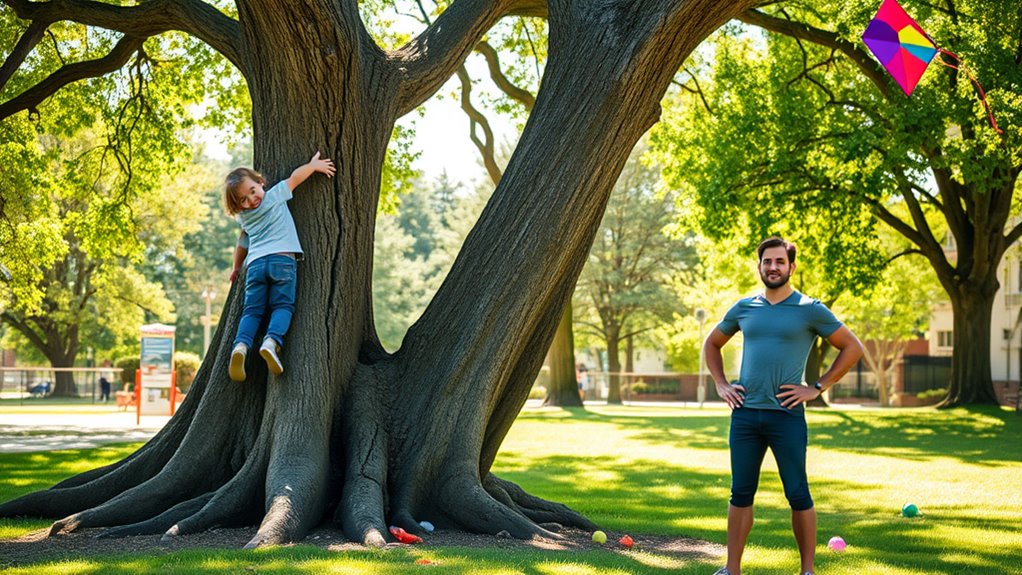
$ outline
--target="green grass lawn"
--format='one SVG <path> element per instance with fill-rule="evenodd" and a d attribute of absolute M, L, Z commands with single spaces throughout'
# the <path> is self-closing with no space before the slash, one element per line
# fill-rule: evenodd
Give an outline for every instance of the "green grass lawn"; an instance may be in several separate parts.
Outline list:
<path fill-rule="evenodd" d="M 810 442 L 809 473 L 819 516 L 818 572 L 822 575 L 1022 574 L 1022 417 L 1008 410 L 988 409 L 814 410 L 809 413 Z M 540 496 L 568 504 L 611 532 L 688 536 L 724 543 L 729 477 L 726 410 L 600 406 L 582 410 L 541 409 L 524 411 L 510 432 L 495 466 L 497 474 Z M 711 574 L 718 562 L 666 556 L 639 549 L 622 553 L 605 550 L 574 552 L 487 550 L 422 546 L 409 549 L 336 553 L 302 545 L 255 551 L 196 551 L 94 558 L 7 570 L 10 574 L 35 573 L 422 573 L 561 575 L 646 573 Z M 798 556 L 790 530 L 790 516 L 772 460 L 768 455 L 757 501 L 757 519 L 745 557 L 744 575 L 791 575 L 797 572 Z M 45 486 L 71 474 L 125 457 L 135 446 L 115 446 L 100 449 L 28 454 L 0 454 L 0 501 Z M 49 523 L 35 520 L 1 520 L 0 538 L 10 538 Z M 850 545 L 844 554 L 831 553 L 824 544 L 838 534 Z M 923 514 L 913 520 L 899 516 L 905 502 L 916 503 Z M 437 562 L 431 566 L 415 565 L 416 557 Z"/>

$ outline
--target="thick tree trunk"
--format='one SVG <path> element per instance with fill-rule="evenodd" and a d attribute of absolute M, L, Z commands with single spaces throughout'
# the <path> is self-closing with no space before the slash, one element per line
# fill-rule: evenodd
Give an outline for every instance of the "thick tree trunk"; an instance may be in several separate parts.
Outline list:
<path fill-rule="evenodd" d="M 990 330 L 994 300 L 996 296 L 997 286 L 996 280 L 992 288 L 969 289 L 964 285 L 951 296 L 953 315 L 953 332 L 954 342 L 948 396 L 939 406 L 948 407 L 965 404 L 999 404 L 992 383 L 990 348 L 991 344 Z"/>
<path fill-rule="evenodd" d="M 630 10 L 609 11 L 602 5 L 551 2 L 549 57 L 537 102 L 509 166 L 437 294 L 396 353 L 389 356 L 378 343 L 373 326 L 370 283 L 374 226 L 384 153 L 396 118 L 436 90 L 503 10 L 536 8 L 532 3 L 455 1 L 426 34 L 402 51 L 386 55 L 371 42 L 352 3 L 266 1 L 238 2 L 241 41 L 234 51 L 252 93 L 256 168 L 275 183 L 319 149 L 339 167 L 332 182 L 316 174 L 298 189 L 290 205 L 306 256 L 299 266 L 296 316 L 282 350 L 284 374 L 270 378 L 256 353 L 247 361 L 248 381 L 239 384 L 227 380 L 228 357 L 241 310 L 241 280 L 233 286 L 207 356 L 180 411 L 157 436 L 125 461 L 71 478 L 52 488 L 0 505 L 0 516 L 27 514 L 58 517 L 50 532 L 96 526 L 116 526 L 109 534 L 165 533 L 168 538 L 222 524 L 263 520 L 249 547 L 295 541 L 331 512 L 351 539 L 382 546 L 390 524 L 421 533 L 418 521 L 426 518 L 438 526 L 524 537 L 550 533 L 539 525 L 550 522 L 593 528 L 592 523 L 566 507 L 538 499 L 489 473 L 499 446 L 527 398 L 586 258 L 615 180 L 635 142 L 659 116 L 658 103 L 682 60 L 708 33 L 752 2 L 650 0 Z M 432 57 L 455 53 L 431 68 Z"/>
<path fill-rule="evenodd" d="M 575 370 L 572 322 L 572 307 L 569 299 L 556 331 L 554 339 L 548 354 L 550 369 L 550 384 L 544 404 L 546 406 L 583 407 L 583 403 L 579 391 Z"/>
<path fill-rule="evenodd" d="M 79 391 L 75 382 L 73 372 L 65 371 L 53 371 L 54 382 L 50 396 L 70 398 L 78 397 Z M 67 353 L 64 346 L 53 346 L 45 350 L 45 354 L 52 367 L 57 368 L 70 368 L 74 367 L 75 355 Z M 60 341 L 58 334 L 50 334 L 49 337 Z"/>

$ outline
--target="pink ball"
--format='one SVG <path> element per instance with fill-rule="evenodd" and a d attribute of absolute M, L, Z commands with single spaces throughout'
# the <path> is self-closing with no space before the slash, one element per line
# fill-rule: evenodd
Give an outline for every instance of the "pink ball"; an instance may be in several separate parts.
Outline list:
<path fill-rule="evenodd" d="M 835 536 L 830 539 L 828 543 L 828 548 L 836 552 L 843 552 L 846 548 L 846 543 L 840 536 Z"/>

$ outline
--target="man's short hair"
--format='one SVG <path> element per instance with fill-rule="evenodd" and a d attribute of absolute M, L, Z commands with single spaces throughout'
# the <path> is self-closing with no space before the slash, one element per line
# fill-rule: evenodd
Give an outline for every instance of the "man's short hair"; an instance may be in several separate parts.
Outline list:
<path fill-rule="evenodd" d="M 757 250 L 759 261 L 762 261 L 763 254 L 766 249 L 777 247 L 781 247 L 785 248 L 788 257 L 789 263 L 795 263 L 797 248 L 793 243 L 789 242 L 778 236 L 771 236 L 760 243 Z"/>

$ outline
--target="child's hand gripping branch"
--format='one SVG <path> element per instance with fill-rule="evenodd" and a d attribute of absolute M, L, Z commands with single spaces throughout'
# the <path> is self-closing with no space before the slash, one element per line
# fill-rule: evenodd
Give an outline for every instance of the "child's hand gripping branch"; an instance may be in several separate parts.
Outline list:
<path fill-rule="evenodd" d="M 284 370 L 278 355 L 291 321 L 295 306 L 297 261 L 303 254 L 293 219 L 286 204 L 295 189 L 312 175 L 318 173 L 331 177 L 336 173 L 332 160 L 320 157 L 318 150 L 309 162 L 296 168 L 288 178 L 265 191 L 266 180 L 257 172 L 248 168 L 236 168 L 226 177 L 224 201 L 227 214 L 234 216 L 242 228 L 235 251 L 231 281 L 235 281 L 241 269 L 246 266 L 245 303 L 230 361 L 229 376 L 236 381 L 246 380 L 245 363 L 248 350 L 253 343 L 265 312 L 269 310 L 269 325 L 259 350 L 271 373 L 279 376 Z"/>

